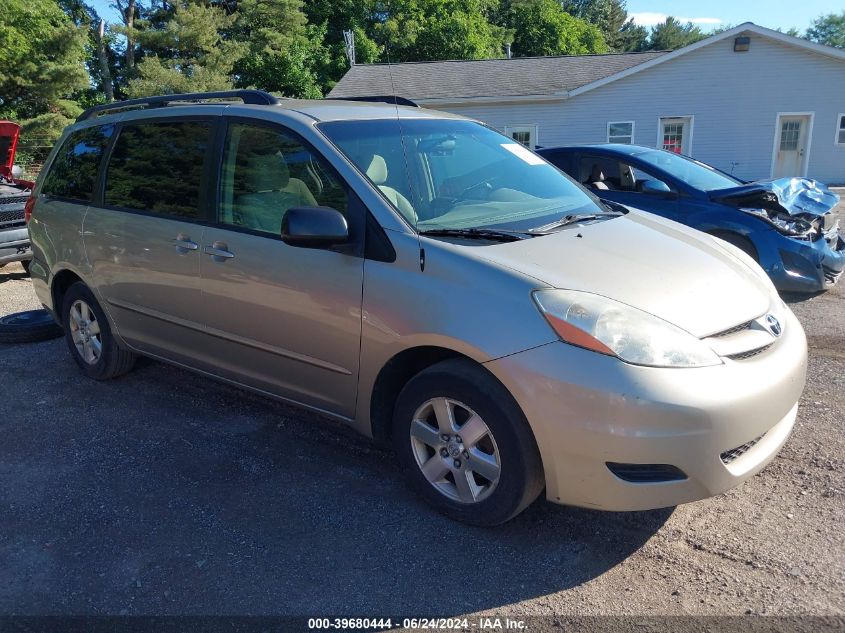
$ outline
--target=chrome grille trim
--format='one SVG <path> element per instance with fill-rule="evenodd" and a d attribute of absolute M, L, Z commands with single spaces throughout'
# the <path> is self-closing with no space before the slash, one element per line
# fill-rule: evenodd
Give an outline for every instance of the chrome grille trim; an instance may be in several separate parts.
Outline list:
<path fill-rule="evenodd" d="M 765 433 L 760 436 L 735 448 L 725 451 L 719 455 L 723 464 L 729 464 L 743 455 L 756 445 L 765 435 Z"/>

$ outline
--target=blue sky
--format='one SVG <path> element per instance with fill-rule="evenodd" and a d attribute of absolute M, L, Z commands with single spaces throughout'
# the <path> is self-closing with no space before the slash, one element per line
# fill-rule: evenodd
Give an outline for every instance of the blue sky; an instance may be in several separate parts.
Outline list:
<path fill-rule="evenodd" d="M 794 26 L 803 32 L 813 19 L 822 14 L 845 10 L 845 3 L 839 3 L 834 0 L 802 0 L 798 3 L 792 0 L 709 0 L 705 3 L 700 0 L 677 0 L 667 1 L 645 0 L 627 0 L 628 13 L 638 22 L 649 26 L 664 19 L 667 14 L 693 20 L 703 29 L 708 30 L 724 24 L 734 25 L 747 21 L 751 21 L 765 27 L 787 29 Z M 117 21 L 117 13 L 109 6 L 113 0 L 90 0 L 100 15 L 110 21 Z"/>
<path fill-rule="evenodd" d="M 803 0 L 799 2 L 784 0 L 709 0 L 705 2 L 698 0 L 677 0 L 660 2 L 653 0 L 627 0 L 627 12 L 639 23 L 649 25 L 662 21 L 668 14 L 696 22 L 703 29 L 708 30 L 725 24 L 734 25 L 748 21 L 767 27 L 787 29 L 794 26 L 803 32 L 818 15 L 845 10 L 845 4 L 834 0 Z"/>

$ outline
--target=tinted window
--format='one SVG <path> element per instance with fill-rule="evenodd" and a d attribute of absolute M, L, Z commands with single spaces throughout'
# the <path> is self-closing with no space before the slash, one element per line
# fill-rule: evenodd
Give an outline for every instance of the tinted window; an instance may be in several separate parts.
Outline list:
<path fill-rule="evenodd" d="M 108 167 L 104 202 L 108 206 L 139 210 L 186 218 L 199 217 L 199 201 L 204 162 L 209 150 L 211 125 L 207 122 L 186 121 L 181 122 L 147 123 L 129 125 L 122 129 L 115 144 Z"/>
<path fill-rule="evenodd" d="M 79 130 L 70 134 L 61 147 L 52 164 L 43 184 L 42 191 L 44 195 L 83 202 L 90 202 L 93 196 L 100 160 L 104 150 L 114 130 L 114 126 L 109 125 Z"/>
<path fill-rule="evenodd" d="M 220 222 L 279 236 L 284 214 L 292 207 L 331 207 L 345 214 L 347 206 L 347 193 L 338 176 L 295 138 L 275 128 L 242 124 L 233 124 L 229 127 L 224 154 Z"/>

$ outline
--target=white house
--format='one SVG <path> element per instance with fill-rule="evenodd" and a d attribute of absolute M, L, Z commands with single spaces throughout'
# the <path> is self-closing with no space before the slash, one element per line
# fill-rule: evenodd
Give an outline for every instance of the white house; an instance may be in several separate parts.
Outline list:
<path fill-rule="evenodd" d="M 845 184 L 845 52 L 746 23 L 676 51 L 596 55 L 365 65 L 354 65 L 328 95 L 335 98 L 394 94 L 411 99 L 424 107 L 442 109 L 486 122 L 531 147 L 611 141 L 675 149 L 748 180 L 794 175 L 807 176 L 831 184 Z"/>

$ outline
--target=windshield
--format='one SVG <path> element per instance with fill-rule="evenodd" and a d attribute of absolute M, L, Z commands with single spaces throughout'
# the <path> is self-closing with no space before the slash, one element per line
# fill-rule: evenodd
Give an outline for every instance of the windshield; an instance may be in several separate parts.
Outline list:
<path fill-rule="evenodd" d="M 639 159 L 648 164 L 663 170 L 693 188 L 702 191 L 708 191 L 733 187 L 743 183 L 715 169 L 674 153 L 666 151 L 651 150 L 637 155 Z"/>
<path fill-rule="evenodd" d="M 406 219 L 419 230 L 480 228 L 521 231 L 543 226 L 569 214 L 600 213 L 604 210 L 592 195 L 537 155 L 511 139 L 473 121 L 443 119 L 382 120 L 327 122 L 319 125 L 320 130 L 354 163 Z"/>

